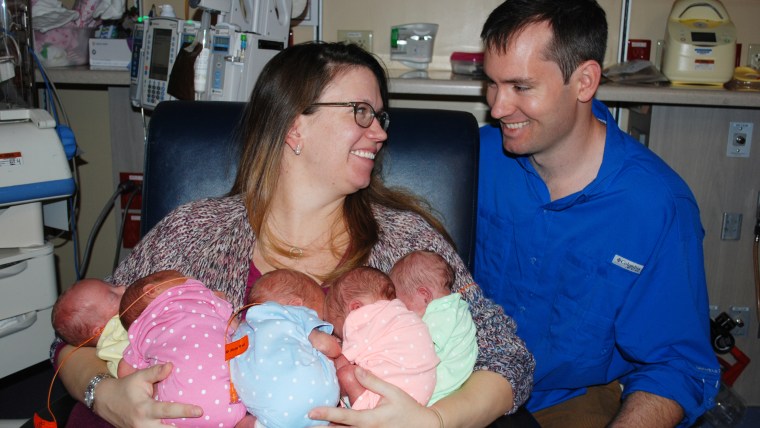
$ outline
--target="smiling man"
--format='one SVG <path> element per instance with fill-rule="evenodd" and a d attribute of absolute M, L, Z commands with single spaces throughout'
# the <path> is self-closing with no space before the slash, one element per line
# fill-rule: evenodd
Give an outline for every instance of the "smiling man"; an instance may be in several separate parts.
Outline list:
<path fill-rule="evenodd" d="M 481 33 L 485 47 L 484 70 L 488 78 L 487 100 L 498 126 L 482 127 L 475 270 L 476 282 L 518 322 L 518 332 L 536 358 L 533 394 L 527 404 L 543 427 L 585 427 L 608 426 L 654 427 L 687 426 L 712 406 L 719 382 L 719 366 L 710 344 L 709 317 L 702 245 L 704 234 L 696 201 L 686 183 L 656 155 L 618 128 L 605 105 L 593 98 L 600 81 L 608 29 L 604 12 L 594 0 L 508 0 L 491 13 Z"/>

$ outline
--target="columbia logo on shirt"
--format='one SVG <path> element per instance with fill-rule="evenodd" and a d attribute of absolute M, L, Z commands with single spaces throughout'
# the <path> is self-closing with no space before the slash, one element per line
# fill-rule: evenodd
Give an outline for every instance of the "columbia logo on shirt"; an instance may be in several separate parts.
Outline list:
<path fill-rule="evenodd" d="M 643 265 L 636 263 L 625 258 L 619 255 L 615 255 L 613 258 L 612 263 L 624 269 L 636 274 L 640 274 L 644 267 Z"/>

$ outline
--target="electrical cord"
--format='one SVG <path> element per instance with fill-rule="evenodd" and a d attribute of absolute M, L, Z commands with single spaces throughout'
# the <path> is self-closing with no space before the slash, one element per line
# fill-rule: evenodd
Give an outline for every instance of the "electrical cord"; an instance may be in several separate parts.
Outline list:
<path fill-rule="evenodd" d="M 129 216 L 129 211 L 131 207 L 133 201 L 135 197 L 141 193 L 141 186 L 135 185 L 133 189 L 131 190 L 130 195 L 124 207 L 120 226 L 118 232 L 112 271 L 115 271 L 117 267 L 119 262 L 121 245 L 122 245 L 124 227 Z"/>
<path fill-rule="evenodd" d="M 81 271 L 78 279 L 85 278 L 88 267 L 93 243 L 95 238 L 107 216 L 113 207 L 115 201 L 124 191 L 131 191 L 135 188 L 135 183 L 131 181 L 127 181 L 119 184 L 114 192 L 109 199 L 108 203 L 104 206 L 93 227 L 88 238 L 81 264 Z"/>
<path fill-rule="evenodd" d="M 756 313 L 758 324 L 758 329 L 757 338 L 760 338 L 760 260 L 758 259 L 760 251 L 759 252 L 760 238 L 760 214 L 759 212 L 755 227 L 755 236 L 753 246 L 753 258 L 754 274 L 756 306 Z"/>

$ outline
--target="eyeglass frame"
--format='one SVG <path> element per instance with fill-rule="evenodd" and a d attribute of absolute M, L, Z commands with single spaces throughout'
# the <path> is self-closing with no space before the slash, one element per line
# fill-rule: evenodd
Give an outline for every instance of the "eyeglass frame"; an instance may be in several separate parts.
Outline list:
<path fill-rule="evenodd" d="M 374 120 L 378 120 L 383 131 L 387 131 L 390 123 L 390 114 L 386 111 L 382 111 L 378 114 L 375 110 L 369 103 L 360 101 L 354 101 L 350 102 L 324 102 L 311 104 L 310 107 L 351 107 L 353 108 L 355 124 L 365 129 L 370 127 Z M 371 120 L 366 126 L 359 123 L 358 116 L 358 107 L 360 104 L 368 107 L 371 113 Z"/>

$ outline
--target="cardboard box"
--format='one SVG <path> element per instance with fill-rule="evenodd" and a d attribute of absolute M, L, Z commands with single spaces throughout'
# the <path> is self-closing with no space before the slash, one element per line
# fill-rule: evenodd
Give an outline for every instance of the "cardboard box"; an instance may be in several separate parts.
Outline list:
<path fill-rule="evenodd" d="M 91 70 L 129 70 L 131 59 L 131 52 L 126 39 L 91 39 L 89 41 L 89 61 Z"/>

